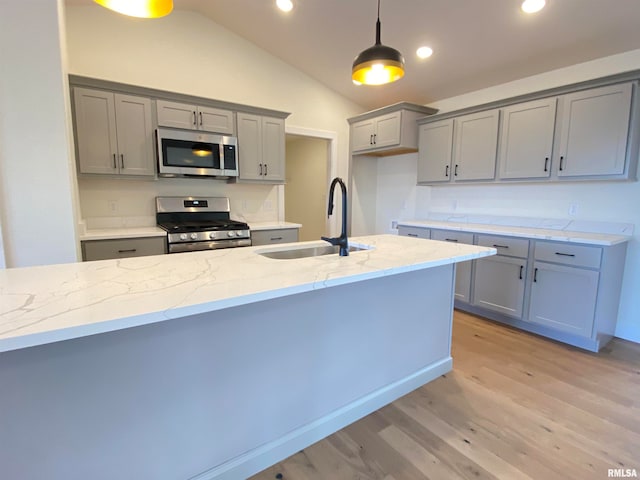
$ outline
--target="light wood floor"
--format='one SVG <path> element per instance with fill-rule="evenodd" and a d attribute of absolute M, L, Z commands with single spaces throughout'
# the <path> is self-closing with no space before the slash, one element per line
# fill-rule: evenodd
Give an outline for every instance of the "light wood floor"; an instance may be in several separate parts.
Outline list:
<path fill-rule="evenodd" d="M 608 478 L 608 468 L 634 468 L 640 477 L 640 345 L 615 339 L 597 355 L 455 311 L 453 338 L 453 371 L 302 451 L 254 476 L 251 480 L 324 480 L 361 479 L 406 480 L 500 479 L 583 480 Z"/>

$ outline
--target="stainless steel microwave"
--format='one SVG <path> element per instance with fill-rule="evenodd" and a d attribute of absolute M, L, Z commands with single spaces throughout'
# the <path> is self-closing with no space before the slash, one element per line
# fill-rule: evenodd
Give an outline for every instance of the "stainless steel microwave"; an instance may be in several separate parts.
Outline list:
<path fill-rule="evenodd" d="M 158 176 L 163 177 L 218 177 L 226 178 L 238 176 L 237 138 L 232 136 L 223 136 L 210 133 L 166 128 L 157 128 L 156 133 L 158 165 Z"/>

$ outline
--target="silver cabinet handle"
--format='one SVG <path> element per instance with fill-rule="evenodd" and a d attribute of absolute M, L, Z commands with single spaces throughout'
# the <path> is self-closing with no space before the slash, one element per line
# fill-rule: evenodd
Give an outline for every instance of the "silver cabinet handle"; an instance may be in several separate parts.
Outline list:
<path fill-rule="evenodd" d="M 113 168 L 116 169 L 117 169 L 117 163 L 116 156 L 117 156 L 114 152 L 113 157 Z"/>
<path fill-rule="evenodd" d="M 122 154 L 120 154 L 121 160 L 121 168 L 124 168 L 125 167 L 124 162 L 124 155 Z"/>

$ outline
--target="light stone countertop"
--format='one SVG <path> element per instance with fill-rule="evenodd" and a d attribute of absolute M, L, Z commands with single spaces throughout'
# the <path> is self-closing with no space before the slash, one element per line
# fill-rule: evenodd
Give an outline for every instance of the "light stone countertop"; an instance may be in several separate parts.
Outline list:
<path fill-rule="evenodd" d="M 340 257 L 336 254 L 292 260 L 278 260 L 260 256 L 259 252 L 281 250 L 327 244 L 321 241 L 304 242 L 271 246 L 260 246 L 56 265 L 30 267 L 0 270 L 0 352 L 13 350 L 174 319 L 236 306 L 369 279 L 469 260 L 495 254 L 495 248 L 420 240 L 394 235 L 376 235 L 350 239 L 351 245 L 369 245 L 371 249 L 351 253 L 348 257 Z"/>
<path fill-rule="evenodd" d="M 404 220 L 398 222 L 398 226 L 404 226 L 424 228 L 444 229 L 494 235 L 499 235 L 565 242 L 587 244 L 602 246 L 611 246 L 629 241 L 631 236 L 614 234 L 581 232 L 558 229 L 551 229 L 527 227 L 486 224 L 433 220 Z"/>
<path fill-rule="evenodd" d="M 120 239 L 150 237 L 161 237 L 166 235 L 166 232 L 160 228 L 155 226 L 147 227 L 131 227 L 113 228 L 89 229 L 79 235 L 81 241 Z M 255 231 L 300 228 L 303 226 L 297 223 L 271 221 L 273 222 L 248 222 L 250 229 Z"/>
<path fill-rule="evenodd" d="M 129 227 L 119 228 L 91 229 L 86 231 L 80 235 L 80 241 L 99 240 L 135 238 L 148 237 L 161 237 L 166 236 L 166 231 L 158 227 L 152 226 L 148 227 Z"/>

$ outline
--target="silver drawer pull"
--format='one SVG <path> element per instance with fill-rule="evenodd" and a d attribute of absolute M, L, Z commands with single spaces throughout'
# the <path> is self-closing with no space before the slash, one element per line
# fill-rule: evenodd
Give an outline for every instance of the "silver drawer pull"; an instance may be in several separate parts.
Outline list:
<path fill-rule="evenodd" d="M 138 250 L 134 248 L 132 249 L 126 249 L 118 250 L 118 253 L 133 253 L 137 251 Z"/>
<path fill-rule="evenodd" d="M 559 252 L 555 252 L 556 255 L 571 257 L 575 257 L 575 254 L 568 254 Z"/>
<path fill-rule="evenodd" d="M 494 244 L 492 246 L 495 248 L 503 248 L 507 249 L 510 247 L 506 245 L 502 245 Z"/>
<path fill-rule="evenodd" d="M 272 241 L 278 241 L 283 239 L 283 237 L 273 237 L 269 239 Z"/>
<path fill-rule="evenodd" d="M 446 238 L 445 241 L 450 242 L 458 242 L 458 239 L 456 239 Z"/>

